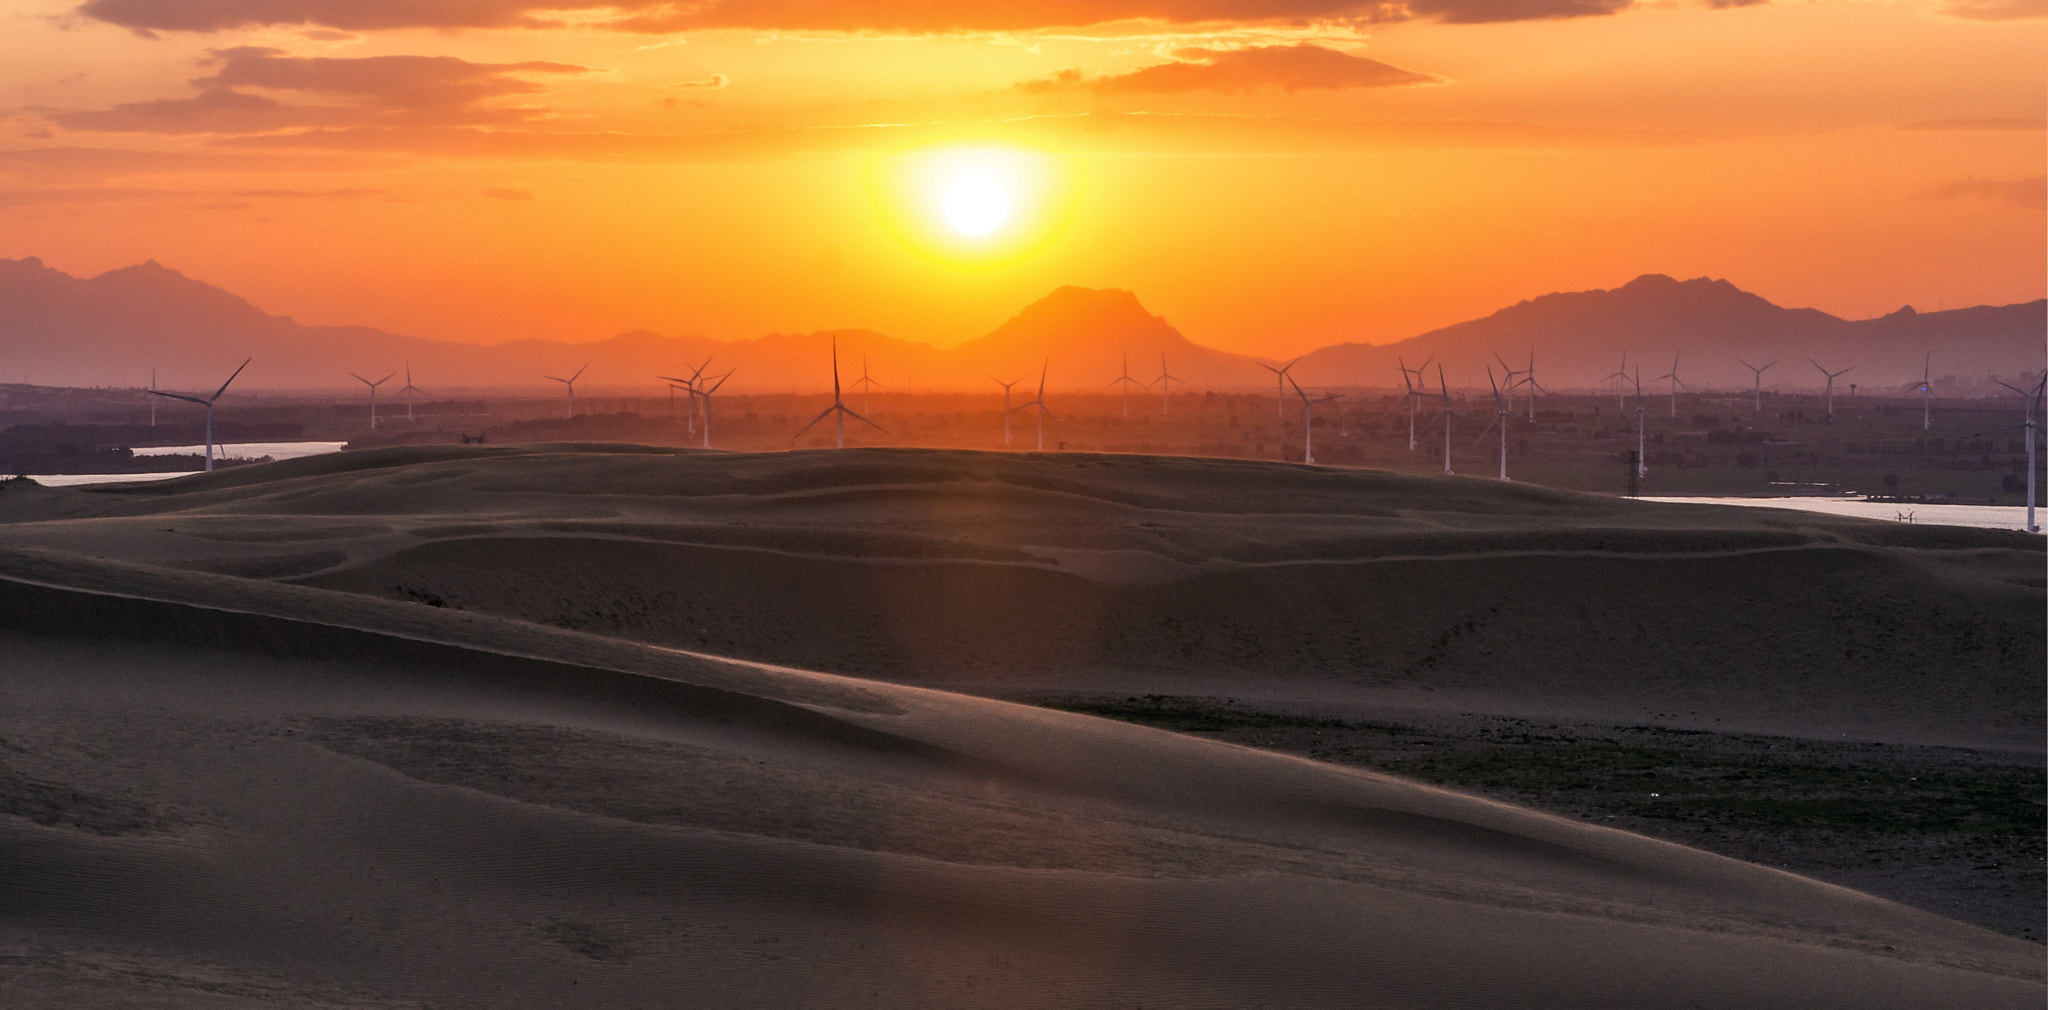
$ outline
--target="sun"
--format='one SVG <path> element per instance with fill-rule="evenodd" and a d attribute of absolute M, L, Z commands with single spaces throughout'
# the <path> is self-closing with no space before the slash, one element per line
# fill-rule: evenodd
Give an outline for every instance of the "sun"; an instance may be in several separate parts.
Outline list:
<path fill-rule="evenodd" d="M 1010 205 L 1009 196 L 996 180 L 986 175 L 975 174 L 953 180 L 944 193 L 943 212 L 948 222 L 956 231 L 969 236 L 986 235 L 1000 227 L 1009 216 Z"/>

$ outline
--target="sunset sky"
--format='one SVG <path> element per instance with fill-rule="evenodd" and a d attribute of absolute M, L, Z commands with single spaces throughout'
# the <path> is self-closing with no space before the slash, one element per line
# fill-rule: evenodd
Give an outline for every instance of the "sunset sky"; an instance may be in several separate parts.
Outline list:
<path fill-rule="evenodd" d="M 34 256 L 79 276 L 152 258 L 307 323 L 355 323 L 448 340 L 596 339 L 635 328 L 722 338 L 854 326 L 944 345 L 975 337 L 1060 284 L 1128 288 L 1196 341 L 1247 353 L 1286 355 L 1338 340 L 1393 341 L 1549 291 L 1617 286 L 1644 272 L 1722 277 L 1777 302 L 1852 316 L 2033 299 L 2044 295 L 2044 128 L 2048 107 L 2048 0 L 1798 0 L 1647 3 L 1624 0 L 1074 0 L 935 3 L 906 0 L 619 0 L 603 5 L 515 0 L 0 0 L 0 257 Z M 1001 222 L 977 237 L 948 221 L 946 195 L 964 179 L 999 193 Z"/>

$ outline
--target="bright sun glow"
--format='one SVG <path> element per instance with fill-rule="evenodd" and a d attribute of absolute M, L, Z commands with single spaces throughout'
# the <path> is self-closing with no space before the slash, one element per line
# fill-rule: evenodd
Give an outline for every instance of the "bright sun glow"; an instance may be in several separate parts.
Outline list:
<path fill-rule="evenodd" d="M 1009 197 L 995 180 L 986 176 L 974 175 L 955 180 L 946 190 L 943 201 L 944 213 L 949 223 L 959 232 L 976 236 L 988 234 L 1004 222 L 1009 212 Z"/>

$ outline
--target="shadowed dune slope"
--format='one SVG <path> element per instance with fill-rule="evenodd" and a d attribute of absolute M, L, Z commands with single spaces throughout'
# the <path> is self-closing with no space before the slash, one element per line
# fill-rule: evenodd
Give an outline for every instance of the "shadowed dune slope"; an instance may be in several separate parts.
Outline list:
<path fill-rule="evenodd" d="M 2041 539 L 2014 533 L 1865 522 L 1775 511 L 1640 503 L 1498 482 L 1219 460 L 901 450 L 728 454 L 603 445 L 358 451 L 104 492 L 40 491 L 0 503 L 0 543 L 311 585 L 773 663 L 992 693 L 1153 691 L 1405 703 L 1733 730 L 2039 750 L 2045 725 L 2037 678 L 2047 662 Z"/>
<path fill-rule="evenodd" d="M 1861 894 L 1689 849 L 1375 775 L 1100 720 L 926 689 L 713 657 L 447 607 L 31 548 L 0 550 L 0 979 L 6 1004 L 403 1006 L 616 1005 L 1078 1006 L 2039 1006 L 2044 994 L 2039 948 Z"/>

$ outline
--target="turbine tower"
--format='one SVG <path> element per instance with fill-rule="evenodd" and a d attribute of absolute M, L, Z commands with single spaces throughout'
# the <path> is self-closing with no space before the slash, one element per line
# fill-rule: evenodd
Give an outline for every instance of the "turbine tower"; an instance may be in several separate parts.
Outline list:
<path fill-rule="evenodd" d="M 1497 394 L 1504 388 L 1506 399 L 1506 409 L 1512 412 L 1513 404 L 1514 390 L 1524 383 L 1525 379 L 1518 380 L 1514 377 L 1518 375 L 1528 376 L 1533 375 L 1533 350 L 1531 356 L 1531 368 L 1526 371 L 1512 369 L 1496 351 L 1496 360 L 1503 365 L 1505 387 L 1496 387 Z M 1489 366 L 1489 382 L 1493 381 Z"/>
<path fill-rule="evenodd" d="M 1500 432 L 1499 480 L 1505 481 L 1509 479 L 1507 475 L 1508 420 L 1519 417 L 1511 410 L 1511 399 L 1504 398 L 1502 388 L 1495 382 L 1489 366 L 1487 371 L 1496 405 L 1495 417 L 1474 441 L 1482 441 L 1489 430 L 1498 425 Z"/>
<path fill-rule="evenodd" d="M 840 380 L 837 368 L 835 335 L 832 341 L 832 361 L 834 396 L 834 402 L 790 438 L 791 443 L 823 419 L 836 413 L 836 448 L 844 449 L 845 419 L 849 416 L 886 433 L 886 429 L 846 407 L 843 403 Z"/>
<path fill-rule="evenodd" d="M 1620 368 L 1615 372 L 1608 375 L 1604 379 L 1611 380 L 1617 396 L 1617 409 L 1625 411 L 1626 407 L 1624 389 L 1629 380 L 1627 372 L 1626 350 L 1624 350 Z"/>
<path fill-rule="evenodd" d="M 156 400 L 152 400 L 148 401 L 150 405 L 150 425 L 152 428 L 156 426 Z M 154 391 L 156 387 L 157 371 L 153 365 L 152 369 L 149 390 Z"/>
<path fill-rule="evenodd" d="M 1340 399 L 1340 395 L 1332 394 L 1311 400 L 1289 376 L 1288 381 L 1300 399 L 1302 406 L 1302 418 L 1304 429 L 1304 464 L 1313 464 L 1312 443 L 1312 407 L 1316 404 Z"/>
<path fill-rule="evenodd" d="M 712 358 L 707 356 L 706 361 L 693 369 L 690 377 L 686 379 L 666 376 L 657 376 L 670 384 L 671 414 L 672 416 L 673 392 L 678 386 L 689 392 L 687 420 L 688 432 L 694 434 L 696 430 L 696 400 L 699 381 Z"/>
<path fill-rule="evenodd" d="M 1129 389 L 1133 384 L 1143 388 L 1149 388 L 1149 384 L 1139 383 L 1128 374 L 1128 354 L 1126 350 L 1123 354 L 1123 371 L 1119 377 L 1111 381 L 1106 387 L 1122 385 L 1122 415 L 1124 419 L 1128 419 L 1128 397 Z M 1008 386 L 1006 384 L 1006 413 L 1008 409 L 1007 398 Z M 1008 444 L 1007 433 L 1005 443 Z"/>
<path fill-rule="evenodd" d="M 154 395 L 172 398 L 203 405 L 206 409 L 205 430 L 206 437 L 205 458 L 205 472 L 213 470 L 214 452 L 213 421 L 215 404 L 228 387 L 252 359 L 245 359 L 211 397 L 203 398 L 167 392 L 152 388 L 149 392 Z"/>
<path fill-rule="evenodd" d="M 1643 400 L 1639 365 L 1633 378 L 1636 401 L 1636 414 L 1638 422 L 1638 453 L 1636 469 L 1638 480 L 1647 475 L 1646 456 L 1645 417 L 1646 411 Z"/>
<path fill-rule="evenodd" d="M 1760 382 L 1762 373 L 1779 362 L 1775 360 L 1761 367 L 1752 365 L 1745 360 L 1738 358 L 1738 362 L 1754 372 L 1753 391 L 1755 402 L 1754 413 L 1761 414 L 1761 397 Z"/>
<path fill-rule="evenodd" d="M 392 373 L 374 382 L 358 374 L 351 372 L 350 374 L 369 387 L 370 421 L 370 427 L 372 431 L 376 430 L 377 424 L 376 401 L 376 392 L 378 386 L 392 378 L 397 373 Z"/>
<path fill-rule="evenodd" d="M 2035 520 L 2036 502 L 2036 480 L 2035 476 L 2036 454 L 2037 420 L 2035 415 L 2036 407 L 2048 389 L 2048 375 L 2044 375 L 2031 390 L 2024 390 L 1999 380 L 1993 380 L 2025 398 L 2025 419 L 2021 425 L 2012 426 L 1998 431 L 2025 430 L 2027 461 L 2027 492 L 2026 531 L 2032 533 L 2042 532 Z"/>
<path fill-rule="evenodd" d="M 1853 370 L 1854 366 L 1835 372 L 1830 372 L 1813 359 L 1809 358 L 1810 362 L 1827 377 L 1825 390 L 1827 419 L 1831 422 L 1834 417 L 1832 406 L 1832 395 L 1833 383 L 1835 379 Z"/>
<path fill-rule="evenodd" d="M 1161 354 L 1161 374 L 1155 381 L 1160 385 L 1162 392 L 1162 418 L 1170 416 L 1168 397 L 1171 382 L 1181 380 L 1171 375 L 1167 368 L 1166 355 L 1162 349 Z"/>
<path fill-rule="evenodd" d="M 1013 409 L 1010 404 L 1012 387 L 1022 381 L 1021 379 L 1004 382 L 984 373 L 986 377 L 1004 388 L 1004 409 L 1003 413 L 1004 423 L 1003 445 L 1007 447 L 1011 444 L 1011 414 Z"/>
<path fill-rule="evenodd" d="M 868 411 L 870 406 L 869 396 L 872 387 L 883 385 L 869 377 L 865 352 L 862 356 L 862 370 L 861 377 L 850 384 L 863 385 L 863 412 Z"/>
<path fill-rule="evenodd" d="M 573 384 L 587 369 L 587 363 L 570 377 L 565 379 L 551 376 L 543 376 L 551 380 L 564 383 L 567 397 L 565 418 L 573 418 Z"/>
<path fill-rule="evenodd" d="M 1690 389 L 1678 378 L 1677 371 L 1679 360 L 1679 354 L 1674 353 L 1674 363 L 1670 372 L 1653 380 L 1669 380 L 1670 386 L 1670 414 L 1672 418 L 1676 419 L 1676 395 L 1680 388 Z"/>
<path fill-rule="evenodd" d="M 1438 417 L 1429 422 L 1424 429 L 1440 420 L 1444 422 L 1445 437 L 1444 446 L 1444 473 L 1448 475 L 1454 472 L 1451 465 L 1451 440 L 1452 418 L 1462 413 L 1451 409 L 1451 399 L 1448 392 L 1448 388 L 1442 365 L 1439 363 L 1439 379 L 1442 401 L 1442 407 Z"/>
<path fill-rule="evenodd" d="M 1037 451 L 1043 452 L 1043 422 L 1049 414 L 1043 400 L 1047 373 L 1049 369 L 1049 359 L 1042 365 L 1041 380 L 1038 389 L 1037 397 L 1032 401 L 1016 406 L 1018 410 L 1035 407 L 1037 412 Z"/>
<path fill-rule="evenodd" d="M 1931 430 L 1931 407 L 1929 402 L 1931 395 L 1931 352 L 1924 358 L 1923 369 L 1923 378 L 1916 390 L 1921 394 L 1923 402 L 1923 431 Z"/>
<path fill-rule="evenodd" d="M 702 448 L 711 449 L 711 397 L 734 372 L 729 370 L 725 375 L 719 377 L 714 384 L 707 376 L 703 381 L 711 385 L 701 390 L 693 388 L 691 392 L 693 398 L 701 396 L 703 400 L 703 409 Z"/>
<path fill-rule="evenodd" d="M 1402 374 L 1409 408 L 1409 448 L 1412 453 L 1417 448 L 1417 433 L 1415 425 L 1416 398 L 1428 395 L 1421 387 L 1423 380 L 1423 371 L 1434 357 L 1431 355 L 1415 369 L 1408 369 L 1402 359 L 1397 356 L 1397 364 Z"/>
<path fill-rule="evenodd" d="M 406 401 L 407 421 L 411 424 L 414 420 L 412 394 L 416 392 L 424 394 L 424 390 L 420 390 L 413 384 L 410 373 L 409 361 L 405 367 L 405 384 L 400 391 L 405 394 Z"/>
<path fill-rule="evenodd" d="M 1261 362 L 1257 363 L 1262 367 L 1276 374 L 1276 418 L 1284 417 L 1284 402 L 1285 384 L 1289 370 L 1301 359 L 1297 358 L 1278 368 Z"/>

